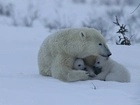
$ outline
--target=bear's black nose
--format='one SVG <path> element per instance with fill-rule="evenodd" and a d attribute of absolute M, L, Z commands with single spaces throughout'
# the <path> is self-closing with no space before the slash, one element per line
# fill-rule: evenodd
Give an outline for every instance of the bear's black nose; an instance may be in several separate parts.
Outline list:
<path fill-rule="evenodd" d="M 107 55 L 109 56 L 108 57 L 112 55 L 111 53 Z"/>

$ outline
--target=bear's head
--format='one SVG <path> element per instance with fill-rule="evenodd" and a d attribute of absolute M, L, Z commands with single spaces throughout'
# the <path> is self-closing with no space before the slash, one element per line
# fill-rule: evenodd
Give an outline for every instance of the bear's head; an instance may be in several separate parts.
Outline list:
<path fill-rule="evenodd" d="M 63 45 L 64 45 L 63 49 L 64 47 L 65 52 L 72 56 L 79 58 L 84 58 L 88 56 L 93 55 L 95 56 L 100 55 L 104 57 L 108 57 L 112 54 L 111 53 L 107 45 L 106 44 L 105 40 L 101 34 L 96 30 L 92 28 L 81 28 L 79 29 L 71 30 L 69 31 L 70 35 L 65 39 Z"/>

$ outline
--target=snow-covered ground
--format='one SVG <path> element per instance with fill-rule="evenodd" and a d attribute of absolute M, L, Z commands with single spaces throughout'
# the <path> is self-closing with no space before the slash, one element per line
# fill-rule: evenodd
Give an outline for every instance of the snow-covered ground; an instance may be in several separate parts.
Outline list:
<path fill-rule="evenodd" d="M 131 83 L 107 82 L 97 80 L 93 80 L 73 82 L 63 82 L 58 80 L 51 77 L 45 77 L 40 75 L 38 71 L 37 58 L 37 54 L 40 46 L 42 42 L 49 34 L 47 30 L 39 28 L 17 28 L 4 26 L 0 26 L 0 84 L 0 105 L 140 105 L 140 55 L 139 57 L 140 51 L 140 45 L 127 46 L 113 45 L 109 44 L 109 47 L 113 54 L 112 58 L 127 67 L 131 74 Z"/>

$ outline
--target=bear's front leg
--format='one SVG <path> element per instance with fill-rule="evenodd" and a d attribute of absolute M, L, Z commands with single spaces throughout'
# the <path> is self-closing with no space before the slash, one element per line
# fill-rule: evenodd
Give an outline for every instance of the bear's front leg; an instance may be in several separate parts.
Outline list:
<path fill-rule="evenodd" d="M 73 58 L 67 55 L 63 54 L 64 55 L 60 54 L 59 55 L 58 54 L 52 63 L 51 68 L 52 77 L 56 78 L 63 81 L 75 81 L 84 80 L 88 80 L 89 76 L 89 75 L 86 71 L 80 70 L 74 70 L 72 69 L 74 60 L 76 59 L 74 58 Z"/>

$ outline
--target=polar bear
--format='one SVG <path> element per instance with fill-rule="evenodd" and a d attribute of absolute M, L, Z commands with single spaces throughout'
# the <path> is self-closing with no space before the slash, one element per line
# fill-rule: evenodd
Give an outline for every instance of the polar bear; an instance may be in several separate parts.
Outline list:
<path fill-rule="evenodd" d="M 101 56 L 97 56 L 96 61 L 94 65 L 96 67 L 102 68 L 102 72 L 100 73 L 95 77 L 93 78 L 95 79 L 109 81 L 125 82 L 130 82 L 130 74 L 128 70 L 122 65 L 118 63 L 109 57 L 107 58 Z"/>
<path fill-rule="evenodd" d="M 97 75 L 94 73 L 94 69 L 88 66 L 86 66 L 83 60 L 83 59 L 78 58 L 74 61 L 73 68 L 74 69 L 79 70 L 83 70 L 88 72 L 90 78 L 91 77 L 95 77 Z"/>
<path fill-rule="evenodd" d="M 54 78 L 64 81 L 71 81 L 88 80 L 89 76 L 87 72 L 88 71 L 76 70 L 72 69 L 75 58 L 84 58 L 91 55 L 100 55 L 106 57 L 110 56 L 111 54 L 111 53 L 107 45 L 106 44 L 105 40 L 100 33 L 96 30 L 92 28 L 73 28 L 69 29 L 64 29 L 57 32 L 48 36 L 43 42 L 38 53 L 38 61 L 39 71 L 41 75 L 47 76 L 51 76 Z"/>

